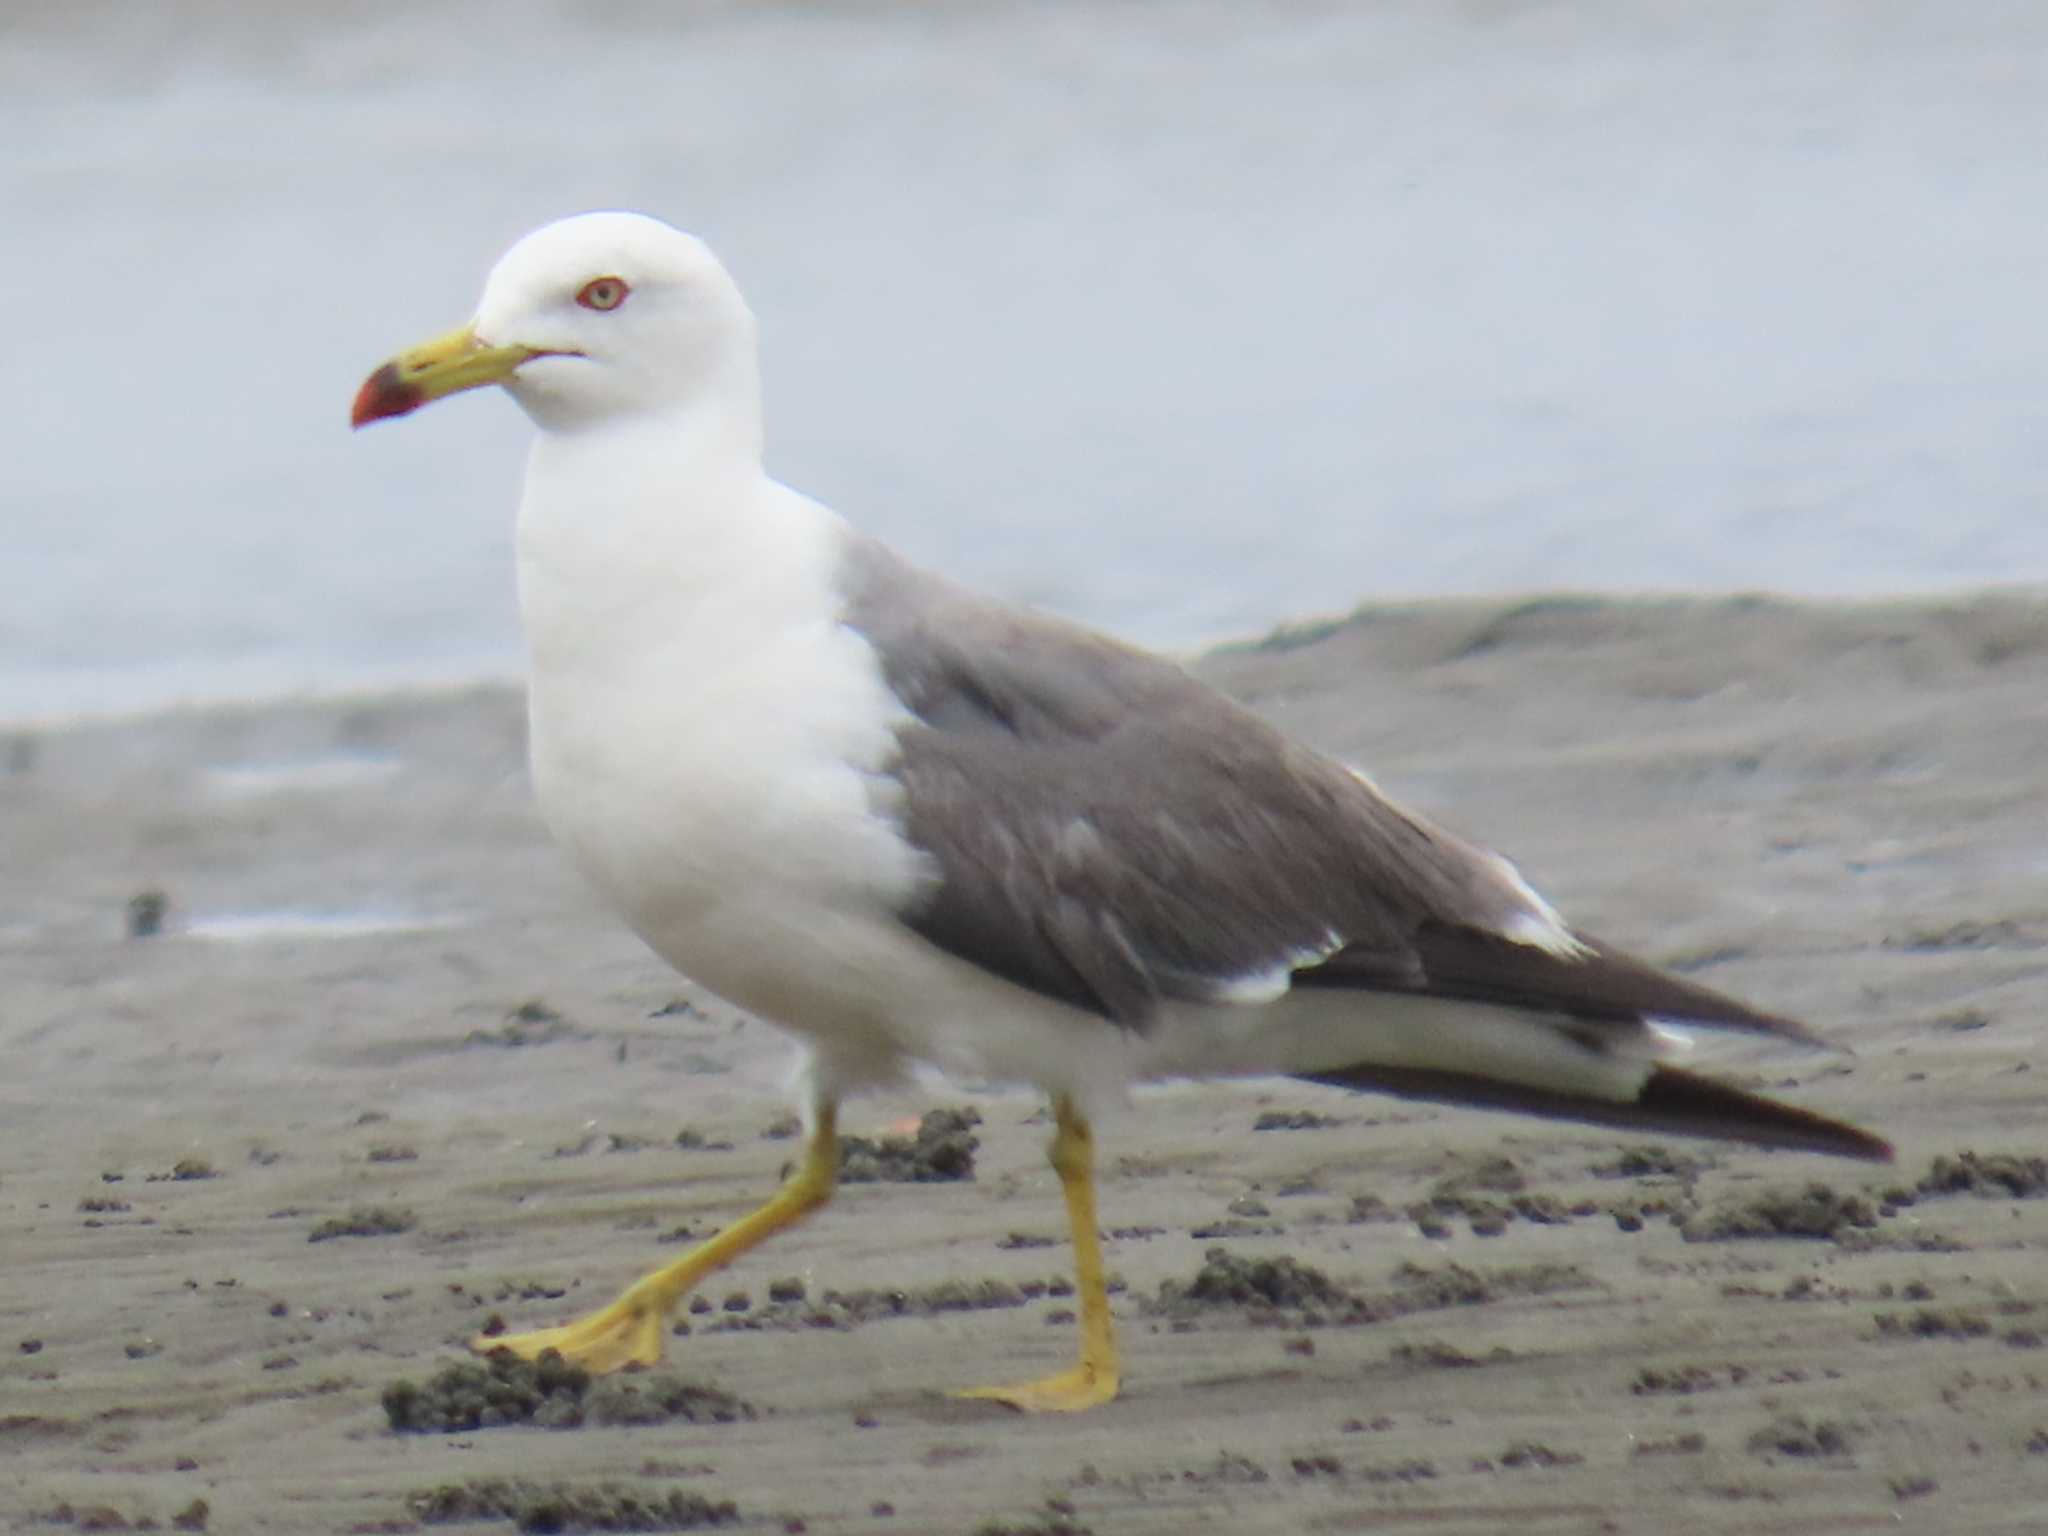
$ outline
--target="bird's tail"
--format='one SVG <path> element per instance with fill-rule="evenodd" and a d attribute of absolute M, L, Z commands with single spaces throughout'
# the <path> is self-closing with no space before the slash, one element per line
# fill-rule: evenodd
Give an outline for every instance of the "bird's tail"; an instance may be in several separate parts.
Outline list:
<path fill-rule="evenodd" d="M 1755 1095 L 1702 1075 L 1660 1065 L 1651 1067 L 1633 1099 L 1614 1099 L 1516 1083 L 1459 1071 L 1361 1064 L 1299 1076 L 1326 1085 L 1444 1103 L 1501 1109 L 1556 1119 L 1809 1151 L 1870 1161 L 1890 1162 L 1895 1154 L 1887 1141 L 1844 1122 Z"/>

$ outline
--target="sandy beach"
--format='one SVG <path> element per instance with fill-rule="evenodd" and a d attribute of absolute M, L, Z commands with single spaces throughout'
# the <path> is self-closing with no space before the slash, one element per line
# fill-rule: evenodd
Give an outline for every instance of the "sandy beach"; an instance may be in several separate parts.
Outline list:
<path fill-rule="evenodd" d="M 68 727 L 0 729 L 0 1274 L 0 1523 L 12 1529 L 406 1532 L 460 1517 L 483 1529 L 680 1528 L 699 1518 L 757 1531 L 870 1532 L 2032 1532 L 2048 1529 L 2048 1093 L 2042 1014 L 2048 951 L 2048 593 L 2023 591 L 1851 605 L 1766 599 L 1457 601 L 1376 608 L 1203 658 L 1202 673 L 1438 818 L 1507 852 L 1580 927 L 1818 1027 L 1855 1054 L 1706 1052 L 1710 1065 L 1893 1138 L 1895 1168 L 1616 1135 L 1269 1082 L 1161 1086 L 1101 1129 L 1103 1222 L 1129 1370 L 1124 1398 L 1091 1416 L 1024 1418 L 944 1392 L 1061 1365 L 1071 1349 L 1062 1215 L 1030 1094 L 965 1083 L 849 1106 L 847 1130 L 878 1137 L 937 1105 L 979 1112 L 971 1179 L 847 1184 L 834 1207 L 715 1281 L 663 1368 L 605 1399 L 563 1386 L 536 1422 L 399 1434 L 386 1407 L 466 1358 L 460 1342 L 495 1317 L 526 1327 L 579 1312 L 767 1193 L 789 1158 L 782 1040 L 667 970 L 597 906 L 544 834 L 524 780 L 522 701 L 504 686 L 211 709 Z"/>

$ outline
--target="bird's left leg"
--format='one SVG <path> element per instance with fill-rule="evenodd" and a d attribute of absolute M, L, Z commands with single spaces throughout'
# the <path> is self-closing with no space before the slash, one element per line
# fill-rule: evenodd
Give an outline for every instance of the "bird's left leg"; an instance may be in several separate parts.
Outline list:
<path fill-rule="evenodd" d="M 961 1397 L 993 1399 L 1024 1411 L 1078 1411 L 1110 1401 L 1119 1393 L 1120 1361 L 1108 1300 L 1098 1232 L 1093 1169 L 1093 1140 L 1091 1126 L 1068 1097 L 1055 1099 L 1056 1131 L 1049 1148 L 1049 1158 L 1061 1184 L 1069 1219 L 1075 1260 L 1080 1340 L 1079 1358 L 1074 1366 L 1037 1381 L 963 1391 Z"/>
<path fill-rule="evenodd" d="M 800 1165 L 769 1200 L 677 1259 L 640 1279 L 609 1305 L 567 1324 L 523 1333 L 472 1338 L 470 1348 L 482 1354 L 505 1348 L 528 1360 L 552 1348 L 570 1362 L 598 1374 L 661 1362 L 667 1314 L 705 1278 L 830 1201 L 836 1187 L 840 1157 L 836 1129 L 836 1104 L 821 1101 L 815 1108 L 815 1125 Z"/>

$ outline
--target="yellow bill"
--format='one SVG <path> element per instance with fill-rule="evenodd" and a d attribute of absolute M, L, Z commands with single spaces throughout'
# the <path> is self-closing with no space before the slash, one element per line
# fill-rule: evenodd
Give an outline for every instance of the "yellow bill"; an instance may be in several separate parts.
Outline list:
<path fill-rule="evenodd" d="M 432 339 L 397 356 L 374 371 L 360 388 L 352 406 L 351 424 L 358 428 L 373 421 L 406 415 L 420 406 L 450 394 L 505 381 L 522 364 L 544 352 L 521 345 L 495 346 L 483 342 L 468 325 Z"/>

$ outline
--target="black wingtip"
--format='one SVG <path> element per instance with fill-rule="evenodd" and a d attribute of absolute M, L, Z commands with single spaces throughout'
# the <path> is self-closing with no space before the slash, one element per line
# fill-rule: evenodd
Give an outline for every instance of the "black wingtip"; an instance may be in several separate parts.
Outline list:
<path fill-rule="evenodd" d="M 1624 1102 L 1455 1072 L 1362 1064 L 1330 1072 L 1303 1075 L 1325 1085 L 1464 1106 L 1491 1108 L 1547 1118 L 1819 1153 L 1872 1162 L 1892 1162 L 1895 1149 L 1880 1137 L 1818 1113 L 1765 1098 L 1698 1074 L 1661 1066 L 1653 1068 L 1635 1099 Z"/>
<path fill-rule="evenodd" d="M 1693 1134 L 1803 1150 L 1873 1162 L 1892 1162 L 1896 1153 L 1888 1141 L 1854 1126 L 1811 1111 L 1764 1098 L 1701 1075 L 1659 1066 L 1642 1089 L 1633 1108 L 1672 1128 Z"/>

